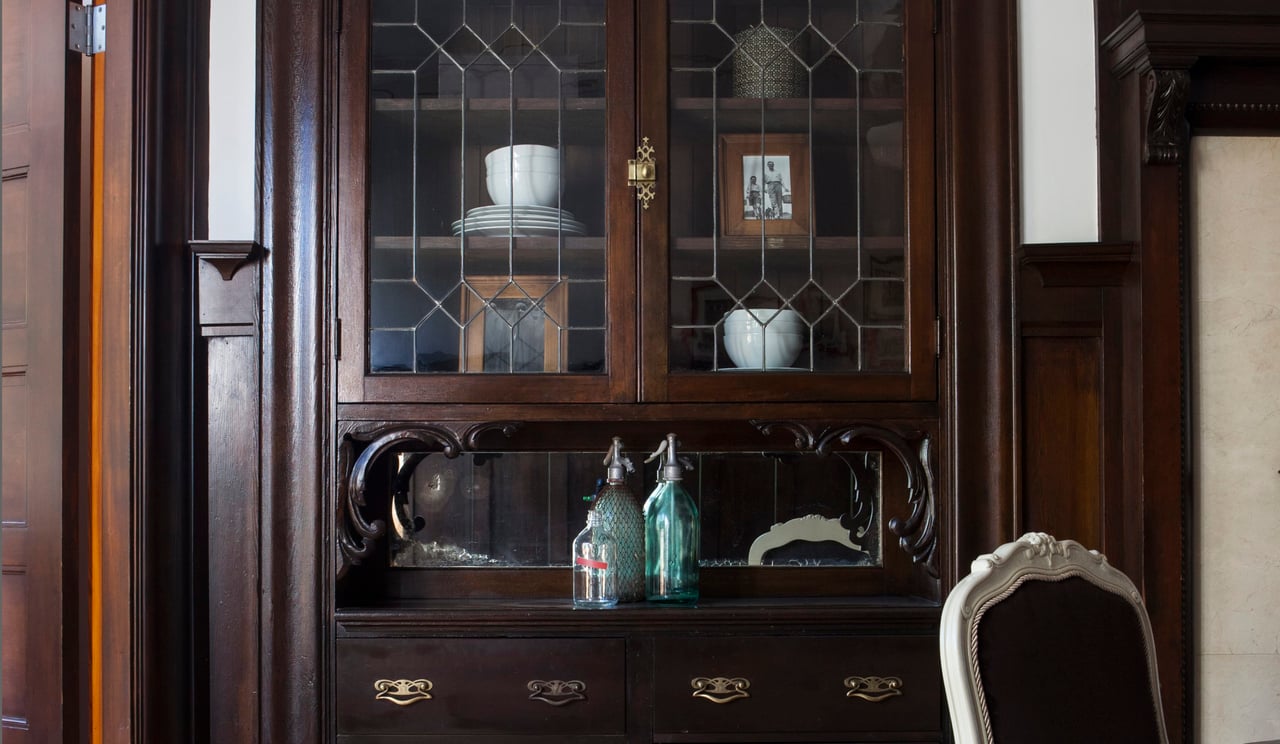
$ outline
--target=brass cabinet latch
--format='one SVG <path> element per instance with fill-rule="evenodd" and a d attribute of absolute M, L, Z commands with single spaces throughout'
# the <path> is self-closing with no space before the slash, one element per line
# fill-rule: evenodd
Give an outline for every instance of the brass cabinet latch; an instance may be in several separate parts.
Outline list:
<path fill-rule="evenodd" d="M 635 188 L 637 199 L 641 202 L 643 209 L 648 209 L 651 202 L 655 195 L 656 173 L 656 164 L 653 158 L 654 150 L 648 137 L 643 137 L 641 145 L 636 150 L 637 158 L 628 160 L 628 185 Z"/>

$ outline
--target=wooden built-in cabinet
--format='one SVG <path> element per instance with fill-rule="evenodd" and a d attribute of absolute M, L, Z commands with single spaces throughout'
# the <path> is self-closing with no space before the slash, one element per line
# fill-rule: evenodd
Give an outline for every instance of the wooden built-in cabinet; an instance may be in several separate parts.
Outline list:
<path fill-rule="evenodd" d="M 510 3 L 344 3 L 336 68 L 336 402 L 333 541 L 337 558 L 333 705 L 338 736 L 610 736 L 620 740 L 940 740 L 944 717 L 932 644 L 940 595 L 937 452 L 941 446 L 936 307 L 934 5 L 924 0 L 656 3 L 527 1 Z M 695 464 L 690 485 L 702 519 L 702 598 L 697 607 L 655 614 L 641 604 L 601 613 L 572 612 L 567 548 L 581 524 L 610 439 L 620 435 L 637 464 L 670 430 Z M 789 541 L 748 562 L 753 541 L 798 517 L 834 524 L 845 544 Z M 739 343 L 732 317 L 764 309 L 754 336 Z M 540 699 L 538 679 L 565 694 L 578 689 L 581 699 Z M 640 500 L 654 482 L 651 466 L 631 478 Z M 482 629 L 462 619 L 479 612 L 489 618 Z M 740 701 L 714 691 L 740 684 Z"/>
<path fill-rule="evenodd" d="M 975 557 L 1031 529 L 1090 542 L 1136 581 L 1151 612 L 1170 737 L 1188 740 L 1190 545 L 1183 294 L 1186 124 L 1196 131 L 1276 130 L 1275 16 L 1128 15 L 1135 2 L 1099 4 L 1098 25 L 1110 59 L 1099 79 L 1102 242 L 1088 245 L 1017 246 L 1016 4 L 1011 0 L 555 1 L 499 3 L 262 0 L 261 234 L 253 244 L 196 242 L 188 256 L 171 248 L 193 238 L 182 200 L 203 160 L 166 138 L 186 131 L 191 20 L 161 2 L 148 10 L 142 122 L 160 116 L 137 165 L 156 242 L 137 269 L 144 357 L 136 387 L 148 454 L 135 464 L 156 497 L 137 516 L 146 730 L 165 740 L 264 742 L 947 741 L 947 720 L 934 648 L 941 603 Z M 638 462 L 670 431 L 698 465 L 688 482 L 702 505 L 704 565 L 698 607 L 573 611 L 567 555 L 613 435 Z M 553 221 L 516 237 L 454 222 L 493 216 L 484 156 L 511 143 L 558 148 Z M 758 304 L 797 313 L 801 350 L 777 369 L 739 369 L 724 341 L 725 312 Z M 794 555 L 795 567 L 745 565 L 753 538 L 800 514 L 844 519 L 854 551 Z M 734 86 L 735 52 L 764 11 L 768 25 L 800 31 L 775 95 Z M 802 187 L 751 195 L 751 150 L 783 156 Z M 654 475 L 641 466 L 629 482 L 642 498 Z"/>

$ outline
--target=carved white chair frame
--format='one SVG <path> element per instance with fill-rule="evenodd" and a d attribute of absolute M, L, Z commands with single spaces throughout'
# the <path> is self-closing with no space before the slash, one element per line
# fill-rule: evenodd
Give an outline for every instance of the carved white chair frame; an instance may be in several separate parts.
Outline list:
<path fill-rule="evenodd" d="M 972 562 L 970 574 L 958 583 L 945 602 L 941 620 L 940 655 L 944 682 L 956 744 L 994 744 L 989 713 L 979 674 L 977 652 L 979 625 L 986 611 L 1009 596 L 1027 580 L 1057 581 L 1078 576 L 1126 600 L 1135 608 L 1146 644 L 1146 656 L 1151 696 L 1159 725 L 1160 741 L 1168 742 L 1161 703 L 1151 626 L 1139 592 L 1128 577 L 1110 564 L 1101 553 L 1087 549 L 1072 540 L 1058 540 L 1044 533 L 1027 533 L 1017 540 L 1000 546 L 994 553 L 983 555 Z"/>

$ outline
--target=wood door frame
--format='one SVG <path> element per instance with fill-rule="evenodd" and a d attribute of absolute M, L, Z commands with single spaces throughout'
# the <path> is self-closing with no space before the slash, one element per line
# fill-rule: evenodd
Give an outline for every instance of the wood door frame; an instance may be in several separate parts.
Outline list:
<path fill-rule="evenodd" d="M 134 453 L 138 451 L 139 409 L 133 392 L 138 359 L 134 334 L 137 239 L 141 234 L 134 171 L 137 140 L 134 42 L 137 10 L 134 0 L 113 0 L 107 41 L 109 52 L 96 57 L 95 136 L 95 203 L 101 214 L 95 220 L 97 266 L 92 291 L 95 321 L 93 450 L 95 458 L 91 499 L 94 504 L 91 577 L 96 590 L 93 608 L 91 742 L 132 742 L 141 729 L 135 720 L 136 704 L 142 702 L 136 688 L 136 626 L 145 606 L 135 602 L 141 564 L 136 558 L 134 538 L 138 533 L 134 510 L 141 494 L 134 468 Z"/>
<path fill-rule="evenodd" d="M 1141 540 L 1119 565 L 1140 582 L 1155 631 L 1165 714 L 1171 742 L 1194 741 L 1193 708 L 1190 698 L 1194 671 L 1192 504 L 1190 394 L 1190 329 L 1188 217 L 1190 137 L 1196 134 L 1255 135 L 1280 131 L 1280 14 L 1134 12 L 1103 40 L 1099 75 L 1111 77 L 1099 105 L 1101 131 L 1116 135 L 1100 141 L 1104 161 L 1117 165 L 1103 173 L 1103 196 L 1114 195 L 1118 216 L 1103 221 L 1135 243 L 1136 269 L 1125 276 L 1124 291 L 1126 348 L 1133 349 L 1133 363 L 1124 365 L 1124 452 L 1127 519 Z"/>

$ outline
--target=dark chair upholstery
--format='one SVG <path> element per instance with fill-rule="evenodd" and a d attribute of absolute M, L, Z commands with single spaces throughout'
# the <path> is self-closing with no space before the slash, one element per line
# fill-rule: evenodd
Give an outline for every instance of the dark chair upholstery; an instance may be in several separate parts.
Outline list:
<path fill-rule="evenodd" d="M 941 646 L 944 681 L 958 744 L 1106 744 L 1161 744 L 1167 741 L 1159 697 L 1150 627 L 1143 604 L 1133 584 L 1102 557 L 1072 541 L 1058 541 L 1040 533 L 1032 533 L 974 561 L 972 573 L 957 585 L 944 606 Z"/>

